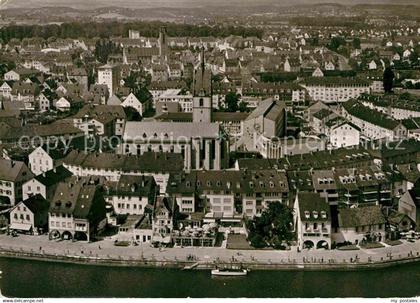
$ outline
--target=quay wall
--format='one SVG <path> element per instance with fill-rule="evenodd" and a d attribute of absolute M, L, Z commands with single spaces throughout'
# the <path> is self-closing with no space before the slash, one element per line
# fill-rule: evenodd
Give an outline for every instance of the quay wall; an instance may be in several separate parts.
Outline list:
<path fill-rule="evenodd" d="M 420 262 L 420 255 L 415 255 L 392 259 L 384 259 L 380 261 L 364 262 L 307 262 L 303 263 L 292 260 L 281 262 L 271 262 L 255 260 L 251 262 L 217 262 L 194 261 L 159 259 L 137 259 L 132 257 L 126 258 L 121 257 L 117 258 L 111 257 L 107 258 L 103 258 L 84 256 L 71 256 L 31 252 L 26 252 L 22 250 L 8 250 L 2 249 L 0 252 L 0 257 L 54 262 L 79 264 L 84 265 L 109 266 L 135 267 L 152 268 L 192 269 L 197 270 L 208 270 L 213 269 L 216 265 L 220 267 L 235 265 L 240 265 L 244 268 L 252 270 L 274 270 L 297 271 L 344 271 L 365 270 L 381 268 L 385 268 L 402 264 L 416 262 Z"/>

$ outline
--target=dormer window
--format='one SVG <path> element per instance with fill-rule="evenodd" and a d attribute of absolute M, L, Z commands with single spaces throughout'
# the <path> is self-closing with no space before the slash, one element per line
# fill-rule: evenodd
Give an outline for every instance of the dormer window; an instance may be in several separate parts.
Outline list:
<path fill-rule="evenodd" d="M 321 217 L 324 219 L 328 218 L 327 217 L 327 215 L 325 211 L 321 211 Z"/>
<path fill-rule="evenodd" d="M 319 218 L 318 217 L 318 212 L 317 211 L 313 211 L 312 214 L 315 219 Z"/>
<path fill-rule="evenodd" d="M 305 218 L 309 219 L 310 217 L 310 212 L 308 211 L 306 211 L 304 212 Z"/>

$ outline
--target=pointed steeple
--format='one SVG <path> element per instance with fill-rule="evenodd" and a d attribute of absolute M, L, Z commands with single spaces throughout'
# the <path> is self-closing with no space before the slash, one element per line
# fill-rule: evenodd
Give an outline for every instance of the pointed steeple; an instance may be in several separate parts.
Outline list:
<path fill-rule="evenodd" d="M 205 51 L 204 46 L 202 46 L 201 51 L 201 57 L 200 55 L 202 73 L 204 74 L 205 68 Z"/>

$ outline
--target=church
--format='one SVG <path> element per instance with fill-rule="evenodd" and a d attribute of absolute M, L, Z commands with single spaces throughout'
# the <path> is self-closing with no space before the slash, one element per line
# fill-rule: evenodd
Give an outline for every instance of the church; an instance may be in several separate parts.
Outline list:
<path fill-rule="evenodd" d="M 193 116 L 192 122 L 163 122 L 157 121 L 127 122 L 125 128 L 123 136 L 123 143 L 119 151 L 121 154 L 140 155 L 148 151 L 178 153 L 182 154 L 184 161 L 184 167 L 186 171 L 195 170 L 220 170 L 228 166 L 229 144 L 219 124 L 212 122 L 212 95 L 211 72 L 205 67 L 204 48 L 200 55 L 200 65 L 195 69 L 193 85 L 193 108 L 192 112 Z"/>

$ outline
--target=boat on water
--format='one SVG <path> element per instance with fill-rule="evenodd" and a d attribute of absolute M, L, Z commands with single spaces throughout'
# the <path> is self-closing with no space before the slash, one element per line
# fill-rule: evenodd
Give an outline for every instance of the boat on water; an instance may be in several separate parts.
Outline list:
<path fill-rule="evenodd" d="M 248 270 L 240 268 L 216 268 L 211 271 L 211 274 L 214 276 L 246 276 L 248 272 Z"/>

